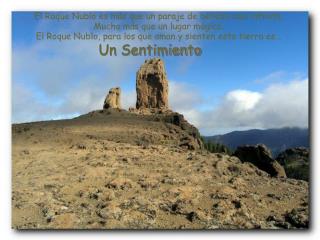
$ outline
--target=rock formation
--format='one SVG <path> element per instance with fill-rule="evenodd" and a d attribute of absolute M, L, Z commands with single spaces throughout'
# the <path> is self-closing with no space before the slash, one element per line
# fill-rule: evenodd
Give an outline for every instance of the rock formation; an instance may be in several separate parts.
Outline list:
<path fill-rule="evenodd" d="M 180 139 L 180 141 L 179 146 L 190 150 L 194 150 L 203 148 L 203 143 L 202 143 L 200 134 L 197 128 L 192 125 L 186 120 L 185 119 L 183 115 L 175 112 L 171 113 L 169 113 L 162 117 L 164 122 L 172 124 L 179 127 L 185 134 Z"/>
<path fill-rule="evenodd" d="M 259 144 L 255 146 L 248 145 L 242 146 L 241 146 L 237 148 L 233 155 L 237 157 L 243 162 L 249 162 L 253 164 L 260 169 L 268 173 L 273 177 L 286 177 L 286 174 L 284 169 L 277 161 L 273 159 L 270 151 L 265 145 Z"/>
<path fill-rule="evenodd" d="M 136 76 L 136 90 L 137 96 L 136 109 L 159 109 L 164 110 L 168 109 L 168 82 L 164 66 L 164 62 L 159 58 L 152 59 L 146 60 L 144 64 L 140 68 Z"/>
<path fill-rule="evenodd" d="M 294 148 L 291 148 L 287 149 L 279 154 L 277 158 L 277 160 L 280 164 L 284 165 L 286 161 L 286 160 L 293 159 L 300 159 L 305 162 L 308 162 L 309 156 L 309 151 L 307 148 L 303 147 L 298 147 Z"/>
<path fill-rule="evenodd" d="M 295 148 L 290 148 L 280 153 L 276 159 L 284 168 L 288 177 L 308 181 L 309 177 L 309 151 L 307 148 L 303 147 L 297 147 Z"/>
<path fill-rule="evenodd" d="M 114 88 L 111 88 L 108 93 L 106 97 L 104 102 L 103 109 L 110 109 L 114 108 L 121 109 L 120 97 L 121 93 L 121 89 L 118 87 Z"/>

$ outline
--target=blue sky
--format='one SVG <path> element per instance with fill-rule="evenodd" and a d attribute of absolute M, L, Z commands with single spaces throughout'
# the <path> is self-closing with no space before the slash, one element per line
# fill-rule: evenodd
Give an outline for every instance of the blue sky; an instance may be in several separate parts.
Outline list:
<path fill-rule="evenodd" d="M 224 29 L 218 33 L 248 33 L 252 34 L 271 33 L 278 35 L 278 39 L 274 41 L 237 40 L 233 41 L 195 41 L 191 44 L 202 47 L 203 53 L 201 57 L 164 57 L 167 73 L 170 83 L 170 104 L 173 109 L 182 113 L 206 135 L 251 128 L 271 128 L 287 126 L 307 127 L 308 115 L 308 14 L 304 12 L 280 12 L 281 20 L 230 20 L 219 21 Z M 119 53 L 118 57 L 100 57 L 97 50 L 98 42 L 73 41 L 65 42 L 35 41 L 35 31 L 67 33 L 77 31 L 92 31 L 91 27 L 94 21 L 61 21 L 35 20 L 33 12 L 14 12 L 12 16 L 13 88 L 12 93 L 13 101 L 12 122 L 22 122 L 70 117 L 101 107 L 104 96 L 110 87 L 119 86 L 123 89 L 123 101 L 125 107 L 134 105 L 135 95 L 135 73 L 146 57 L 122 57 Z M 108 41 L 112 45 L 121 45 L 127 43 L 138 46 L 143 46 L 150 43 L 165 46 L 169 44 L 181 46 L 190 44 L 171 41 L 155 42 L 144 42 Z M 292 113 L 298 107 L 302 109 L 297 116 Z M 199 23 L 205 22 L 199 19 Z"/>

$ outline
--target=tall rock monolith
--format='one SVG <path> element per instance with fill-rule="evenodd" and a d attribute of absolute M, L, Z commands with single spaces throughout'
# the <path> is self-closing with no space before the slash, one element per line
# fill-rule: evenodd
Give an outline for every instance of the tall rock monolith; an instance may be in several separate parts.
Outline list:
<path fill-rule="evenodd" d="M 168 101 L 168 82 L 164 65 L 164 62 L 159 58 L 154 58 L 145 61 L 138 71 L 136 77 L 136 92 L 137 94 L 136 109 L 157 109 L 166 110 L 169 108 Z"/>

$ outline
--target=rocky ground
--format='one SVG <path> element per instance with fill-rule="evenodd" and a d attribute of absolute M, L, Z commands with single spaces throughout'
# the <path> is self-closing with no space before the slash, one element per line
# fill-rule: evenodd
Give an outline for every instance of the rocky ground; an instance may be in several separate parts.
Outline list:
<path fill-rule="evenodd" d="M 308 228 L 308 185 L 307 181 L 272 177 L 260 170 L 250 163 L 243 163 L 236 157 L 232 157 L 225 154 L 213 154 L 201 149 L 193 129 L 174 122 L 163 121 L 156 117 L 148 117 L 126 112 L 99 111 L 72 120 L 52 121 L 12 125 L 12 136 L 13 177 L 12 186 L 12 227 L 18 229 L 205 229 L 244 229 L 261 228 L 265 229 L 290 228 Z"/>

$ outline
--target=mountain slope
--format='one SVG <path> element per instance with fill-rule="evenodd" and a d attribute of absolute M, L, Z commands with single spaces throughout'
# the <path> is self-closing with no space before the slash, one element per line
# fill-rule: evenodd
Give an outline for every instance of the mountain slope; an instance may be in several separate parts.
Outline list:
<path fill-rule="evenodd" d="M 249 144 L 248 145 L 264 144 L 272 151 L 274 158 L 282 151 L 289 148 L 298 147 L 309 147 L 309 134 L 308 129 L 294 128 L 282 128 L 278 129 L 273 129 L 261 130 L 255 129 L 244 131 L 236 131 L 221 135 L 203 137 L 208 141 L 218 142 L 224 144 L 233 150 L 235 150 L 237 146 Z"/>
<path fill-rule="evenodd" d="M 163 229 L 205 229 L 308 228 L 308 183 L 300 180 L 280 178 L 273 178 L 250 163 L 242 163 L 238 158 L 223 154 L 212 154 L 200 148 L 191 148 L 185 144 L 185 138 L 191 135 L 196 135 L 197 131 L 185 123 L 180 128 L 178 119 L 174 118 L 172 124 L 166 116 L 152 116 L 138 115 L 122 111 L 95 111 L 75 119 L 18 124 L 12 125 L 12 227 L 16 229 Z"/>

